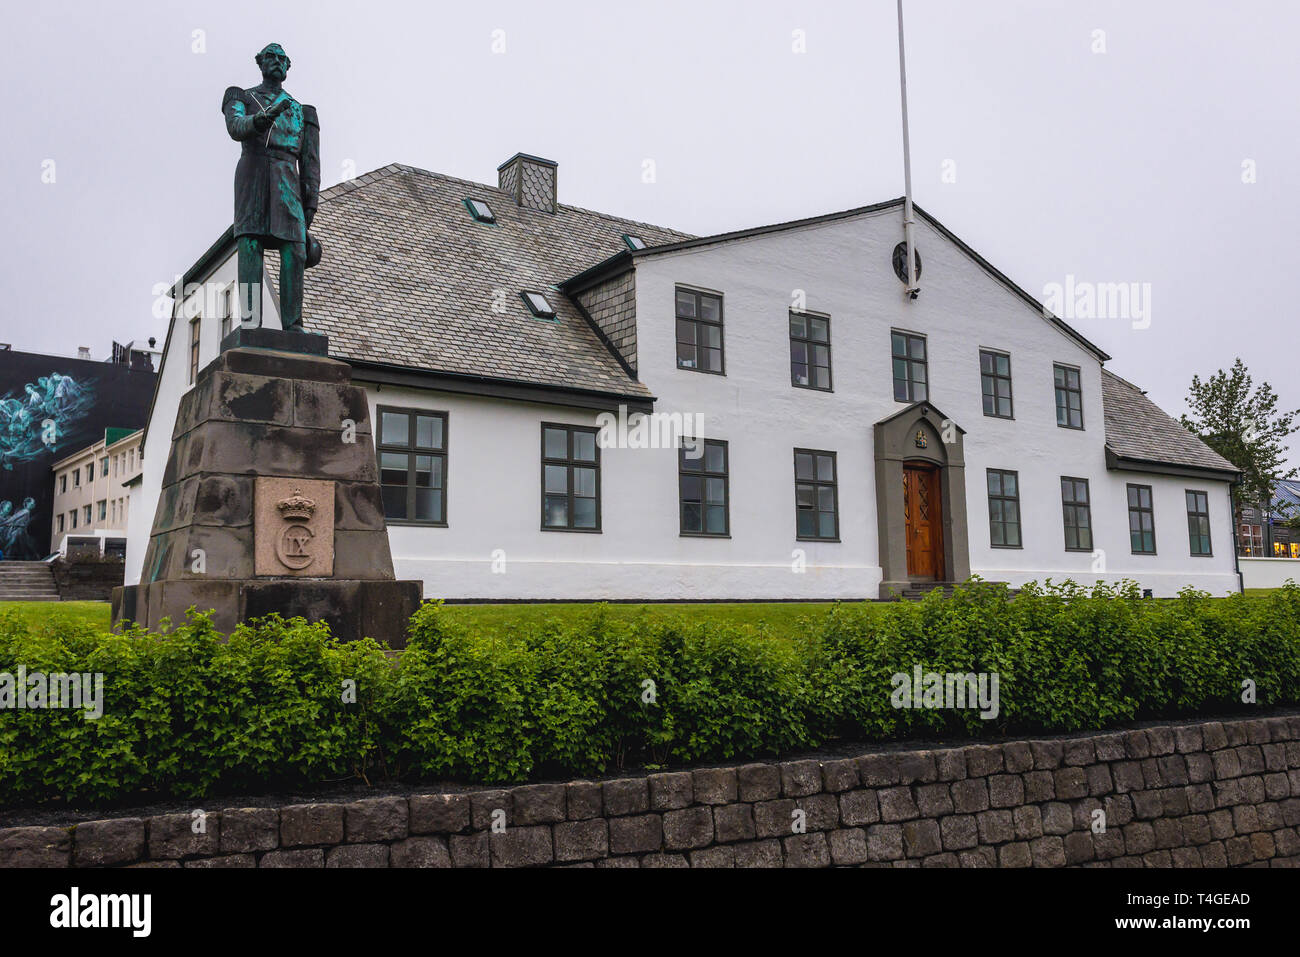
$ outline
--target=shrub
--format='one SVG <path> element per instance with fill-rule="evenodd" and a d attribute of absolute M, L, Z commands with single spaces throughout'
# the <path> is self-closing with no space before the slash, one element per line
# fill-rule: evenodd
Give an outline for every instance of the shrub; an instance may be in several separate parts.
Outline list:
<path fill-rule="evenodd" d="M 104 715 L 92 722 L 73 710 L 0 711 L 0 802 L 11 804 L 53 800 L 104 801 L 306 786 L 328 781 L 452 777 L 481 782 L 512 782 L 543 774 L 596 774 L 618 768 L 771 755 L 840 740 L 1087 730 L 1145 718 L 1239 711 L 1300 703 L 1300 588 L 1290 586 L 1267 595 L 1216 599 L 1189 589 L 1171 600 L 1143 600 L 1135 584 L 1082 588 L 1071 582 L 1027 586 L 1013 599 L 1004 587 L 974 580 L 947 597 L 936 591 L 917 604 L 837 605 L 781 628 L 693 620 L 677 611 L 654 609 L 620 615 L 599 604 L 575 616 L 540 618 L 483 635 L 450 622 L 440 603 L 427 604 L 413 617 L 407 650 L 395 657 L 373 641 L 339 643 L 323 624 L 269 618 L 242 626 L 227 640 L 199 613 L 164 634 L 110 634 L 66 620 L 36 626 L 0 614 L 0 672 L 103 672 Z M 974 709 L 896 708 L 891 700 L 892 676 L 924 672 L 998 674 L 999 714 L 984 721 Z M 1253 686 L 1257 704 L 1243 703 L 1243 682 Z"/>

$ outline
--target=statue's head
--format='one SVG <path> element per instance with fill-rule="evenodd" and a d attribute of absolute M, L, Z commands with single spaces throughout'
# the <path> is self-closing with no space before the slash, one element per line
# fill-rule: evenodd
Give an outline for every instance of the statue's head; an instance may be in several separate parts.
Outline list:
<path fill-rule="evenodd" d="M 0 517 L 9 515 L 13 510 L 13 503 L 7 500 L 0 503 Z"/>
<path fill-rule="evenodd" d="M 291 64 L 289 57 L 278 43 L 269 43 L 255 57 L 255 61 L 261 70 L 263 77 L 268 80 L 284 81 Z"/>
<path fill-rule="evenodd" d="M 22 504 L 23 509 L 29 511 L 34 510 L 35 506 L 35 499 L 31 497 L 25 497 Z"/>

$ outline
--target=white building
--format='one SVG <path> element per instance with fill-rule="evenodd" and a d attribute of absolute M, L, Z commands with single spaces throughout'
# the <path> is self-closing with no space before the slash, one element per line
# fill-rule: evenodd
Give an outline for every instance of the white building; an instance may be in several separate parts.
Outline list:
<path fill-rule="evenodd" d="M 922 266 L 920 298 L 909 300 L 900 281 L 901 200 L 702 239 L 556 203 L 556 164 L 521 154 L 502 164 L 497 188 L 394 164 L 325 191 L 314 227 L 326 254 L 306 280 L 305 327 L 330 336 L 330 355 L 349 361 L 370 395 L 396 574 L 425 581 L 425 596 L 458 599 L 847 599 L 884 597 L 913 583 L 981 577 L 1019 585 L 1031 580 L 1135 580 L 1158 596 L 1192 585 L 1221 595 L 1239 589 L 1232 541 L 1231 466 L 1161 411 L 1136 387 L 1104 370 L 1105 355 L 920 209 L 914 238 Z M 138 581 L 179 397 L 217 352 L 236 260 L 229 231 L 186 275 L 169 333 L 129 533 L 127 582 Z M 707 445 L 697 461 L 675 447 L 600 447 L 596 430 L 619 410 L 656 414 L 657 432 L 684 420 Z M 276 326 L 274 257 L 268 257 L 267 324 Z"/>
<path fill-rule="evenodd" d="M 125 537 L 129 519 L 130 499 L 128 483 L 137 478 L 142 470 L 141 443 L 144 431 L 137 429 L 108 429 L 102 439 L 72 455 L 63 458 L 52 465 L 54 487 L 51 539 L 57 551 L 66 553 L 68 538 L 120 539 Z"/>

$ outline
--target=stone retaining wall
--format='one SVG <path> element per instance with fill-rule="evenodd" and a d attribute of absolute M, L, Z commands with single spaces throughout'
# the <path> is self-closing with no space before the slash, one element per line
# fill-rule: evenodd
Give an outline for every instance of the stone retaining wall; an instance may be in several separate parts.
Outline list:
<path fill-rule="evenodd" d="M 1300 716 L 1187 723 L 1105 734 L 928 750 L 880 752 L 847 759 L 759 763 L 613 779 L 267 808 L 232 808 L 207 813 L 203 833 L 195 834 L 191 813 L 111 819 L 70 826 L 0 828 L 0 866 L 289 867 L 508 867 L 562 865 L 590 867 L 1065 866 L 1297 866 L 1300 857 Z"/>

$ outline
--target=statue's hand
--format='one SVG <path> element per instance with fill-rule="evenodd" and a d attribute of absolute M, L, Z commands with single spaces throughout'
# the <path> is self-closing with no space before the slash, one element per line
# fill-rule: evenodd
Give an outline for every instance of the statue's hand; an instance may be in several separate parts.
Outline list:
<path fill-rule="evenodd" d="M 259 132 L 264 132 L 270 128 L 274 121 L 274 117 L 267 113 L 259 113 L 254 115 L 253 122 L 255 129 Z"/>

